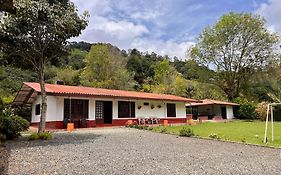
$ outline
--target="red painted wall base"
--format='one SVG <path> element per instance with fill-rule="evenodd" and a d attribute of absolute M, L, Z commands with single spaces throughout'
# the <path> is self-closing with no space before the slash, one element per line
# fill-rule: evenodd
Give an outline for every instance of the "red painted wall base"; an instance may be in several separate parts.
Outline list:
<path fill-rule="evenodd" d="M 112 124 L 96 124 L 95 120 L 90 120 L 89 119 L 87 128 L 95 127 L 99 127 L 116 126 L 124 126 L 127 124 L 128 120 L 132 120 L 133 123 L 136 123 L 137 121 L 137 119 L 113 119 L 112 122 Z M 46 129 L 65 129 L 63 121 L 52 121 L 50 122 L 46 122 Z M 181 123 L 186 123 L 187 119 L 188 118 L 161 118 L 160 120 L 160 124 L 163 124 L 164 122 L 164 120 L 168 120 L 169 125 L 170 124 Z M 36 127 L 40 126 L 38 122 L 35 123 L 31 123 L 31 126 Z"/>

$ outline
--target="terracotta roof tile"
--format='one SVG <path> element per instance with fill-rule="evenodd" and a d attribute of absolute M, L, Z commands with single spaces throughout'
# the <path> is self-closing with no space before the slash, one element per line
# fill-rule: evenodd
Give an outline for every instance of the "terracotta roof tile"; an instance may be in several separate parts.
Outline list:
<path fill-rule="evenodd" d="M 117 90 L 105 89 L 88 87 L 78 86 L 71 86 L 52 84 L 45 84 L 46 92 L 49 93 L 56 95 L 78 96 L 80 95 L 85 96 L 89 96 L 117 98 L 141 99 L 154 100 L 176 101 L 189 102 L 197 102 L 197 100 L 182 97 L 173 95 L 162 94 L 152 93 L 148 93 L 131 91 Z M 29 82 L 24 82 L 24 85 L 31 87 L 33 89 L 38 92 L 41 92 L 41 89 L 39 83 Z"/>

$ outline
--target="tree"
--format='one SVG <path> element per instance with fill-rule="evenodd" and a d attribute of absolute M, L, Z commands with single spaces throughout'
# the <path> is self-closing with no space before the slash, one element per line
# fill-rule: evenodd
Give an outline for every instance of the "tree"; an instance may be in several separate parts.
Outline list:
<path fill-rule="evenodd" d="M 144 84 L 148 77 L 153 77 L 154 73 L 153 68 L 152 69 L 153 62 L 147 58 L 148 57 L 142 55 L 137 49 L 134 49 L 129 52 L 128 60 L 126 66 L 127 69 L 134 74 L 134 79 L 137 83 L 135 89 L 137 90 L 142 89 L 143 84 Z"/>
<path fill-rule="evenodd" d="M 122 53 L 118 48 L 113 46 L 109 44 L 94 44 L 89 52 L 86 56 L 85 61 L 86 66 L 81 74 L 81 84 L 83 85 L 96 87 L 100 88 L 117 89 L 128 90 L 132 88 L 134 84 L 133 77 L 127 70 L 125 67 L 127 62 L 126 58 L 122 54 Z"/>
<path fill-rule="evenodd" d="M 191 57 L 202 64 L 212 66 L 219 74 L 218 83 L 227 94 L 229 99 L 233 99 L 239 95 L 243 82 L 247 81 L 251 75 L 252 71 L 266 64 L 269 59 L 272 55 L 272 50 L 273 46 L 278 40 L 277 35 L 268 31 L 265 26 L 265 20 L 259 16 L 245 13 L 230 13 L 221 17 L 219 20 L 214 26 L 208 27 L 200 34 L 198 42 L 191 50 Z"/>
<path fill-rule="evenodd" d="M 5 17 L 3 22 L 0 27 L 0 47 L 5 55 L 16 57 L 19 59 L 23 59 L 29 62 L 37 73 L 37 77 L 40 84 L 42 101 L 41 102 L 41 112 L 40 123 L 38 132 L 44 132 L 45 128 L 46 112 L 47 108 L 46 99 L 45 80 L 44 82 L 45 65 L 51 60 L 60 57 L 63 52 L 66 45 L 66 40 L 72 37 L 78 36 L 87 25 L 87 13 L 82 16 L 78 16 L 77 11 L 73 3 L 68 0 L 18 0 L 15 5 L 17 9 L 16 14 Z"/>

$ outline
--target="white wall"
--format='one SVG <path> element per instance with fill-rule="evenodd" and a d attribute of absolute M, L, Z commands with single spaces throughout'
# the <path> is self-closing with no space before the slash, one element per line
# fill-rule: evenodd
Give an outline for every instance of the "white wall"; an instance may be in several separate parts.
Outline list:
<path fill-rule="evenodd" d="M 226 107 L 227 119 L 233 119 L 234 117 L 233 110 L 233 106 L 227 105 Z"/>
<path fill-rule="evenodd" d="M 95 101 L 112 101 L 113 109 L 113 119 L 125 119 L 123 118 L 118 118 L 118 101 L 131 101 L 135 102 L 135 111 L 136 117 L 152 117 L 163 118 L 167 117 L 167 111 L 166 104 L 169 103 L 175 103 L 176 105 L 176 118 L 185 118 L 186 116 L 185 102 L 165 102 L 161 101 L 139 100 L 116 99 L 96 98 L 71 98 L 74 99 L 89 99 L 89 119 L 91 120 L 95 120 Z M 63 121 L 64 111 L 64 99 L 68 99 L 70 97 L 52 96 L 47 96 L 47 112 L 46 121 Z M 41 96 L 39 95 L 34 102 L 32 106 L 32 122 L 39 122 L 40 120 L 40 115 L 35 115 L 35 108 L 36 104 L 40 104 L 41 102 Z M 150 106 L 144 106 L 143 103 L 148 101 L 149 105 Z M 151 104 L 153 104 L 155 109 L 151 109 Z M 141 109 L 138 109 L 138 106 L 142 106 Z M 161 108 L 158 108 L 158 105 L 161 105 Z"/>
<path fill-rule="evenodd" d="M 47 96 L 47 106 L 46 117 L 46 121 L 63 121 L 63 113 L 64 99 L 61 97 L 51 96 Z M 40 111 L 40 115 L 35 115 L 35 107 L 37 104 L 41 104 L 41 97 L 42 96 L 38 95 L 32 106 L 32 117 L 31 122 L 39 122 L 40 120 L 41 113 Z"/>

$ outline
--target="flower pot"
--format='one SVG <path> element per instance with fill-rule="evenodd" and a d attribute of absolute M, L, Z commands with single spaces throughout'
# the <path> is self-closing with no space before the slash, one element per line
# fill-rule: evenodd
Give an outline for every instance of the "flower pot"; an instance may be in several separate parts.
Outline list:
<path fill-rule="evenodd" d="M 72 132 L 74 129 L 74 123 L 68 123 L 67 126 L 67 130 L 68 132 Z"/>
<path fill-rule="evenodd" d="M 164 125 L 165 127 L 168 126 L 168 120 L 164 120 Z"/>
<path fill-rule="evenodd" d="M 194 123 L 193 119 L 189 119 L 188 121 L 188 125 L 193 126 L 194 124 Z"/>
<path fill-rule="evenodd" d="M 128 120 L 127 123 L 128 125 L 132 125 L 133 124 L 133 120 Z"/>

